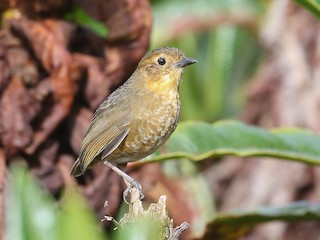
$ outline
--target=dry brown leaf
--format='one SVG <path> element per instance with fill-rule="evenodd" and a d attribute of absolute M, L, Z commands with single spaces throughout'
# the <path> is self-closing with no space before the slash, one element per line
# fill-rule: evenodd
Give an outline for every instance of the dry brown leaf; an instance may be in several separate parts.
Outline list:
<path fill-rule="evenodd" d="M 56 167 L 57 157 L 58 155 L 59 145 L 58 141 L 46 140 L 42 148 L 38 151 L 34 157 L 36 160 L 35 167 L 32 168 L 36 176 L 41 179 L 41 185 L 47 189 L 54 194 L 58 193 L 63 185 L 63 181 L 59 171 Z"/>
<path fill-rule="evenodd" d="M 0 149 L 0 193 L 3 193 L 5 188 L 5 182 L 7 168 L 6 167 L 6 160 L 4 151 L 1 147 Z M 4 207 L 5 205 L 4 194 L 0 194 L 0 239 L 4 239 L 4 231 L 5 227 L 4 214 Z"/>
<path fill-rule="evenodd" d="M 100 163 L 96 168 L 92 169 L 91 176 L 90 178 L 90 172 L 88 172 L 83 177 L 86 182 L 86 186 L 83 187 L 83 191 L 88 200 L 90 204 L 98 213 L 100 220 L 106 215 L 106 210 L 111 216 L 115 214 L 122 200 L 122 190 L 121 186 L 122 180 L 120 176 L 109 168 Z M 108 202 L 106 209 L 102 209 L 106 201 Z"/>
<path fill-rule="evenodd" d="M 47 137 L 51 134 L 60 123 L 70 112 L 76 91 L 76 81 L 80 76 L 80 70 L 78 65 L 74 62 L 72 57 L 66 48 L 73 30 L 72 26 L 61 21 L 47 20 L 40 22 L 25 19 L 21 20 L 16 20 L 12 22 L 13 27 L 27 38 L 30 43 L 31 44 L 36 55 L 40 60 L 47 72 L 51 74 L 49 79 L 52 98 L 49 106 L 44 106 L 46 109 L 45 113 L 40 118 L 39 124 L 37 125 L 36 130 L 32 143 L 25 151 L 29 154 L 34 153 L 38 146 L 44 142 Z"/>
<path fill-rule="evenodd" d="M 33 132 L 30 124 L 30 120 L 34 117 L 34 113 L 38 112 L 39 105 L 37 101 L 28 93 L 20 78 L 15 77 L 11 79 L 9 86 L 3 91 L 1 96 L 0 103 L 0 140 L 3 146 L 7 156 L 12 156 L 16 154 L 20 151 L 24 149 L 30 142 L 32 137 Z"/>
<path fill-rule="evenodd" d="M 103 68 L 101 59 L 96 58 L 88 55 L 75 53 L 74 58 L 82 67 L 86 69 L 87 73 L 87 79 L 82 88 L 83 93 L 84 97 L 92 110 L 95 110 L 98 105 L 103 101 L 109 91 L 111 83 L 106 77 Z"/>
<path fill-rule="evenodd" d="M 33 140 L 26 150 L 27 153 L 30 154 L 34 153 L 38 146 L 43 143 L 46 138 L 51 134 L 65 117 L 70 113 L 72 104 L 74 99 L 75 92 L 74 79 L 71 79 L 72 73 L 73 69 L 70 69 L 68 65 L 62 65 L 61 67 L 54 70 L 49 80 L 53 93 L 53 100 L 52 98 L 49 106 L 43 106 L 47 108 L 46 109 L 39 124 L 36 129 Z"/>
<path fill-rule="evenodd" d="M 74 153 L 77 155 L 79 153 L 81 144 L 87 128 L 92 118 L 93 114 L 89 109 L 85 108 L 81 108 L 80 110 L 74 113 L 70 120 L 70 132 L 71 130 L 70 139 L 70 143 Z"/>
<path fill-rule="evenodd" d="M 45 17 L 54 17 L 63 16 L 67 10 L 71 8 L 72 6 L 72 1 L 58 0 L 45 0 L 47 1 L 39 0 L 30 0 L 26 1 L 12 0 L 4 0 L 5 3 L 6 1 L 10 3 L 11 7 L 14 7 L 20 11 L 25 15 L 31 18 L 36 18 L 40 16 Z M 0 11 L 1 9 L 1 3 L 3 0 L 0 3 Z"/>
<path fill-rule="evenodd" d="M 0 95 L 1 93 L 5 87 L 6 83 L 7 84 L 9 77 L 9 70 L 8 63 L 6 59 L 6 54 L 7 54 L 5 46 L 4 47 L 2 43 L 1 45 L 2 40 L 1 39 L 1 34 L 0 37 Z"/>
<path fill-rule="evenodd" d="M 56 68 L 58 68 L 69 63 L 71 59 L 70 54 L 66 48 L 70 40 L 71 35 L 74 34 L 75 27 L 71 24 L 64 21 L 54 20 L 50 20 L 36 21 L 23 18 L 19 20 L 15 20 L 11 21 L 11 26 L 26 38 L 30 44 L 36 56 L 41 62 L 46 71 L 50 73 Z"/>

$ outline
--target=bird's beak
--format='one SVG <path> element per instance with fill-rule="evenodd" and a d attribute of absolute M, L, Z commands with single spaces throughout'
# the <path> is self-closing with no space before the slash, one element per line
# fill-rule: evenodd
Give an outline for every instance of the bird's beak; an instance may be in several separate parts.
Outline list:
<path fill-rule="evenodd" d="M 188 57 L 186 57 L 176 63 L 175 66 L 180 68 L 185 67 L 187 66 L 198 62 L 196 59 Z"/>

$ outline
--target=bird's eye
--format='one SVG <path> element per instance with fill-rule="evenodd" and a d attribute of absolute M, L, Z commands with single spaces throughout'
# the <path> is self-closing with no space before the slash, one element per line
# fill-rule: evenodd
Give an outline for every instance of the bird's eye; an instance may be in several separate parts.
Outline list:
<path fill-rule="evenodd" d="M 161 58 L 158 59 L 158 63 L 159 65 L 163 65 L 167 62 L 166 61 L 165 59 L 161 57 Z"/>

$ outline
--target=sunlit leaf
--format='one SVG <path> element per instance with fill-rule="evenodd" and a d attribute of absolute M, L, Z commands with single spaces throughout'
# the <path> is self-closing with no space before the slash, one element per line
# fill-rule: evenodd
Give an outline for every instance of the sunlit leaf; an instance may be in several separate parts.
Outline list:
<path fill-rule="evenodd" d="M 236 240 L 250 230 L 254 225 L 271 221 L 284 221 L 288 222 L 299 221 L 320 221 L 320 203 L 300 202 L 295 202 L 297 203 L 292 203 L 286 206 L 268 207 L 263 207 L 250 211 L 235 211 L 224 213 L 219 214 L 208 224 L 206 233 L 203 239 L 228 240 Z"/>
<path fill-rule="evenodd" d="M 320 137 L 310 132 L 300 129 L 280 129 L 271 131 L 234 121 L 221 121 L 214 124 L 210 124 L 203 122 L 190 122 L 182 122 L 168 141 L 164 149 L 164 153 L 160 155 L 154 155 L 141 162 L 150 162 L 161 161 L 169 159 L 180 159 L 185 158 L 196 161 L 200 161 L 205 159 L 227 155 L 231 155 L 244 157 L 249 156 L 265 156 L 302 162 L 316 165 L 320 165 Z"/>

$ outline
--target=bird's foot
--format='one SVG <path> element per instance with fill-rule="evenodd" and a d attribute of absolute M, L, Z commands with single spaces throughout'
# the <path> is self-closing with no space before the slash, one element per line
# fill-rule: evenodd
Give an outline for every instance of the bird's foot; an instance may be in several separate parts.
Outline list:
<path fill-rule="evenodd" d="M 132 189 L 134 188 L 138 190 L 139 194 L 139 198 L 141 201 L 144 197 L 144 195 L 142 192 L 142 188 L 140 184 L 130 176 L 114 165 L 113 164 L 113 163 L 106 161 L 104 161 L 104 164 L 108 166 L 114 171 L 120 175 L 124 180 L 127 186 L 126 190 L 123 193 L 123 198 L 125 202 L 129 204 L 129 203 L 126 199 L 126 197 L 130 194 L 128 193 L 132 193 Z"/>
<path fill-rule="evenodd" d="M 127 197 L 134 187 L 135 188 L 138 190 L 139 194 L 139 198 L 141 201 L 144 197 L 144 195 L 142 191 L 142 187 L 137 181 L 132 178 L 128 182 L 126 178 L 125 180 L 125 184 L 126 182 L 127 187 L 123 193 L 123 198 L 126 203 L 129 204 L 129 201 L 127 201 Z"/>

